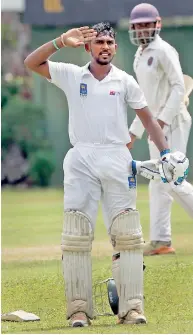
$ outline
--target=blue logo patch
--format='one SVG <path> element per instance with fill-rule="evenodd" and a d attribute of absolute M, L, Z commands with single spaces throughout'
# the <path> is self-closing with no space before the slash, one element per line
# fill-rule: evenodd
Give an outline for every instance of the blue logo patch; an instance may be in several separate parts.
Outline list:
<path fill-rule="evenodd" d="M 87 96 L 87 84 L 81 83 L 80 84 L 80 96 Z"/>
<path fill-rule="evenodd" d="M 129 176 L 128 179 L 128 184 L 130 189 L 135 189 L 136 187 L 136 177 L 134 176 Z"/>

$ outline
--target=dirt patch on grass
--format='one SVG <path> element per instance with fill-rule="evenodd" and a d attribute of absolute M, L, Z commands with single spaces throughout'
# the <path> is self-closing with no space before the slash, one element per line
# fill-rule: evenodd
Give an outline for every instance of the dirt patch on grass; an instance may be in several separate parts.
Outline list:
<path fill-rule="evenodd" d="M 53 245 L 47 246 L 49 245 L 44 245 L 40 246 L 31 247 L 13 248 L 2 248 L 2 261 L 5 262 L 19 261 L 23 262 L 27 261 L 50 260 L 61 259 L 61 251 L 60 246 Z M 97 257 L 111 256 L 113 251 L 111 244 L 107 239 L 103 241 L 93 241 L 92 256 Z M 177 254 L 182 252 L 188 255 L 193 253 L 193 248 L 192 239 L 191 241 L 187 238 L 186 234 L 183 239 L 175 237 L 175 241 L 174 246 L 176 248 Z"/>
<path fill-rule="evenodd" d="M 61 259 L 61 251 L 60 246 L 50 245 L 52 246 L 39 246 L 33 247 L 11 248 L 3 248 L 2 251 L 2 261 L 4 262 L 19 261 L 25 261 L 44 260 Z M 101 242 L 95 241 L 93 242 L 92 255 L 96 257 L 107 256 L 111 255 L 113 250 L 111 245 L 109 241 L 105 241 L 99 241 Z"/>

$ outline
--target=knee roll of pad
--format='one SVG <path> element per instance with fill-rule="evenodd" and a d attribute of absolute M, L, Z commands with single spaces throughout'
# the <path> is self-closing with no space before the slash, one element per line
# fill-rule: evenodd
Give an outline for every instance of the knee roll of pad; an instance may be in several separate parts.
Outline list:
<path fill-rule="evenodd" d="M 89 218 L 84 214 L 80 212 L 76 211 L 66 211 L 64 214 L 64 223 L 62 237 L 62 242 L 61 247 L 63 251 L 72 251 L 76 252 L 83 251 L 91 251 L 92 246 L 93 234 Z"/>
<path fill-rule="evenodd" d="M 136 210 L 127 210 L 117 215 L 114 219 L 110 229 L 111 241 L 113 246 L 116 251 L 122 251 L 139 249 L 143 248 L 144 241 L 143 240 L 142 235 L 142 231 L 140 223 L 140 219 L 139 212 Z"/>

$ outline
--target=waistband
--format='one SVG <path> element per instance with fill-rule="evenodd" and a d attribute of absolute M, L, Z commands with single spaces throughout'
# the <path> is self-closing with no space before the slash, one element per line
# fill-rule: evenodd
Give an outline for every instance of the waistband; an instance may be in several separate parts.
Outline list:
<path fill-rule="evenodd" d="M 84 143 L 78 142 L 73 146 L 76 148 L 81 147 L 79 148 L 84 147 L 101 149 L 104 148 L 125 148 L 126 146 L 126 144 L 115 144 L 109 143 L 109 144 L 93 143 Z"/>

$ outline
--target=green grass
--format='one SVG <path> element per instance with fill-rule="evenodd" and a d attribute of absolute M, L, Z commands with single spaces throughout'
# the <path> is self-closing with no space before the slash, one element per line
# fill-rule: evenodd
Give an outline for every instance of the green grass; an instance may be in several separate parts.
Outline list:
<path fill-rule="evenodd" d="M 31 333 L 35 334 L 46 333 L 98 333 L 102 334 L 113 333 L 193 333 L 193 222 L 182 209 L 175 204 L 173 208 L 172 222 L 173 234 L 173 244 L 177 250 L 177 254 L 173 256 L 162 256 L 146 258 L 145 262 L 147 266 L 145 273 L 145 311 L 148 321 L 148 325 L 138 326 L 132 326 L 116 325 L 116 317 L 100 317 L 93 321 L 93 327 L 74 329 L 69 328 L 65 316 L 65 304 L 63 280 L 61 267 L 60 240 L 63 217 L 63 195 L 62 190 L 33 190 L 29 191 L 19 190 L 7 190 L 2 192 L 2 313 L 8 312 L 20 309 L 37 314 L 41 317 L 41 322 L 16 323 L 2 322 L 2 333 Z M 93 247 L 93 283 L 111 276 L 111 249 L 107 234 L 102 221 L 100 209 L 96 228 L 95 241 Z M 141 215 L 141 221 L 146 239 L 148 238 L 149 220 L 147 186 L 139 187 L 138 196 L 138 205 Z"/>

